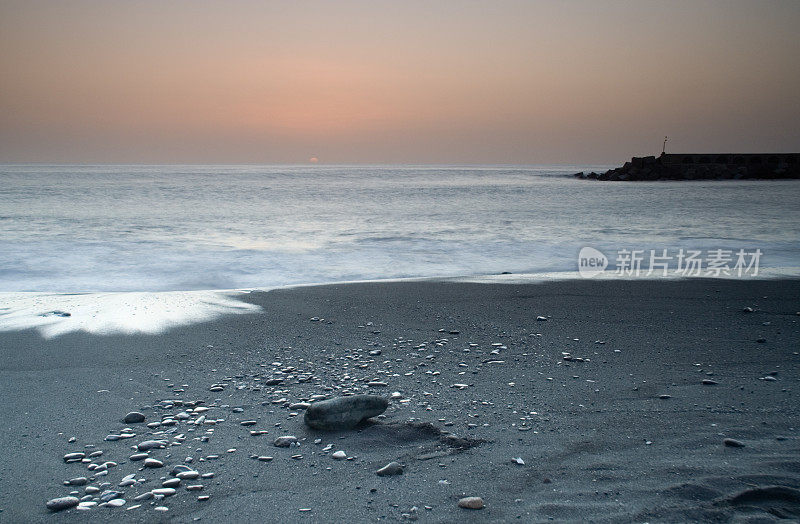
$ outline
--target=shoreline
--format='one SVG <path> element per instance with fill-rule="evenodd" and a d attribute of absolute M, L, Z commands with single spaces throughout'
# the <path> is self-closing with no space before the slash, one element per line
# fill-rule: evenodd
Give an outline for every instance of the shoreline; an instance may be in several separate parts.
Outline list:
<path fill-rule="evenodd" d="M 45 337 L 53 337 L 76 331 L 83 331 L 98 335 L 129 334 L 159 334 L 171 329 L 209 321 L 228 315 L 255 312 L 261 310 L 239 299 L 251 293 L 263 293 L 279 290 L 303 289 L 316 287 L 367 284 L 422 283 L 445 283 L 509 285 L 534 285 L 551 283 L 592 281 L 613 282 L 740 281 L 800 280 L 798 268 L 780 267 L 776 268 L 761 268 L 758 275 L 687 276 L 674 270 L 666 275 L 619 275 L 612 268 L 586 278 L 577 271 L 483 274 L 441 277 L 410 277 L 290 284 L 276 287 L 153 291 L 83 291 L 79 292 L 9 291 L 0 292 L 0 299 L 4 307 L 0 308 L 0 333 L 35 328 Z"/>
<path fill-rule="evenodd" d="M 800 441 L 797 390 L 800 338 L 800 280 L 682 280 L 674 281 L 575 280 L 532 284 L 475 284 L 440 281 L 350 283 L 276 289 L 242 295 L 242 301 L 261 308 L 260 312 L 227 316 L 154 335 L 93 335 L 77 331 L 46 340 L 34 331 L 0 332 L 6 451 L 0 458 L 0 520 L 52 521 L 101 520 L 192 522 L 194 518 L 257 521 L 396 520 L 415 516 L 424 521 L 592 520 L 674 520 L 768 516 L 766 505 L 798 516 L 796 502 L 769 499 L 740 507 L 732 498 L 755 485 L 800 488 L 795 462 Z M 288 406 L 315 396 L 370 392 L 387 396 L 400 393 L 377 424 L 350 432 L 320 433 L 303 426 L 301 409 Z M 118 463 L 91 485 L 108 480 L 113 489 L 125 492 L 125 506 L 48 514 L 44 501 L 86 488 L 62 485 L 63 480 L 92 474 L 79 464 L 64 464 L 63 454 L 84 449 L 103 450 L 102 459 Z M 183 486 L 159 503 L 169 510 L 160 514 L 148 500 L 132 510 L 134 496 L 159 487 L 172 466 L 189 457 L 201 473 L 215 472 L 199 493 L 211 498 L 202 502 Z M 150 422 L 187 410 L 173 401 L 202 401 L 215 425 L 131 426 L 137 436 L 127 441 L 104 441 L 127 426 L 120 421 L 128 411 L 142 411 Z M 183 443 L 150 453 L 168 467 L 145 471 L 129 460 L 130 444 L 165 435 L 171 443 L 183 433 Z M 458 451 L 442 442 L 437 431 L 483 442 Z M 394 460 L 406 465 L 403 476 L 379 478 L 374 471 Z M 455 504 L 461 496 L 482 496 L 486 508 L 466 511 Z M 297 435 L 302 445 L 294 450 L 273 447 L 272 440 L 281 435 Z M 146 482 L 118 488 L 121 478 L 132 473 Z M 743 441 L 742 449 L 722 445 L 724 437 Z M 351 460 L 335 461 L 330 455 L 341 448 Z M 435 427 L 408 424 L 409 418 Z M 281 384 L 265 385 L 279 376 Z"/>

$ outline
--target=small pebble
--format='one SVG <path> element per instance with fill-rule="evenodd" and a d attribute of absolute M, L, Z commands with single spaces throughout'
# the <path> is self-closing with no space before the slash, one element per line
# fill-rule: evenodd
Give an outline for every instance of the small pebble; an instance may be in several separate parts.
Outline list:
<path fill-rule="evenodd" d="M 293 436 L 282 436 L 275 439 L 274 443 L 273 443 L 275 447 L 289 447 L 293 444 L 296 444 L 298 441 L 297 437 Z"/>
<path fill-rule="evenodd" d="M 462 508 L 478 510 L 484 508 L 484 502 L 482 498 L 478 497 L 463 497 L 458 502 L 458 506 Z"/>
<path fill-rule="evenodd" d="M 47 501 L 46 506 L 48 510 L 55 511 L 59 511 L 73 507 L 78 505 L 80 501 L 77 497 L 71 496 L 64 497 L 56 498 Z"/>
<path fill-rule="evenodd" d="M 397 462 L 391 462 L 385 466 L 381 468 L 376 472 L 378 476 L 385 476 L 402 475 L 404 471 L 401 464 Z"/>
<path fill-rule="evenodd" d="M 141 423 L 145 421 L 145 415 L 139 412 L 133 412 L 128 413 L 124 418 L 123 421 L 126 424 Z"/>
<path fill-rule="evenodd" d="M 159 460 L 151 458 L 148 458 L 144 460 L 144 467 L 147 468 L 160 468 L 164 466 L 163 462 Z"/>

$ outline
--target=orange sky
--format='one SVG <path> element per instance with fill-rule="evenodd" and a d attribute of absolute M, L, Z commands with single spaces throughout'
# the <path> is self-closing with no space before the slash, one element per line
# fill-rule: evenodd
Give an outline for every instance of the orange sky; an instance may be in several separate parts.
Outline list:
<path fill-rule="evenodd" d="M 531 1 L 256 1 L 0 0 L 0 162 L 300 163 L 317 156 L 322 163 L 618 163 L 631 156 L 659 152 L 665 133 L 672 151 L 800 151 L 800 1 L 760 1 Z"/>

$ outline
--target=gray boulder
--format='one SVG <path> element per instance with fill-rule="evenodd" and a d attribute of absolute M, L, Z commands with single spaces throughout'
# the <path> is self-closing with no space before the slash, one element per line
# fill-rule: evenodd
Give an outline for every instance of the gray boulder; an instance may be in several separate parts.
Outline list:
<path fill-rule="evenodd" d="M 385 398 L 373 395 L 355 395 L 314 402 L 306 411 L 304 417 L 305 424 L 311 428 L 322 430 L 337 430 L 352 429 L 366 419 L 380 415 L 386 410 L 389 404 Z"/>

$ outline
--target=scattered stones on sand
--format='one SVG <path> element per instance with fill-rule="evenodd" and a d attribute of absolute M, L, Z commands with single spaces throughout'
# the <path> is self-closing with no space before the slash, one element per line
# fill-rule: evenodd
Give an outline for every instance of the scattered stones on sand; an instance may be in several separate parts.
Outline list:
<path fill-rule="evenodd" d="M 404 471 L 403 466 L 399 463 L 393 461 L 379 469 L 376 473 L 379 476 L 387 476 L 402 475 Z"/>
<path fill-rule="evenodd" d="M 458 502 L 458 506 L 462 508 L 476 510 L 483 509 L 485 506 L 483 499 L 480 497 L 471 496 L 473 497 L 467 497 L 461 498 Z"/>
<path fill-rule="evenodd" d="M 313 429 L 324 430 L 337 430 L 352 429 L 365 420 L 382 414 L 388 407 L 389 403 L 385 398 L 374 395 L 355 395 L 351 396 L 340 397 L 313 403 L 305 412 L 304 419 L 305 424 Z"/>
<path fill-rule="evenodd" d="M 123 422 L 127 424 L 142 423 L 145 421 L 145 415 L 139 412 L 133 411 L 135 412 L 130 412 L 124 417 Z"/>
<path fill-rule="evenodd" d="M 296 436 L 287 435 L 285 436 L 281 436 L 275 439 L 273 443 L 274 447 L 289 447 L 293 445 L 298 444 L 298 440 Z"/>
<path fill-rule="evenodd" d="M 71 496 L 61 497 L 52 499 L 46 502 L 46 507 L 51 511 L 59 511 L 74 507 L 78 505 L 80 501 L 77 497 Z"/>
<path fill-rule="evenodd" d="M 738 448 L 745 447 L 745 445 L 742 441 L 731 438 L 726 438 L 723 440 L 723 444 L 728 447 L 734 447 Z"/>

